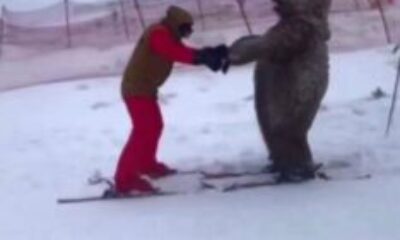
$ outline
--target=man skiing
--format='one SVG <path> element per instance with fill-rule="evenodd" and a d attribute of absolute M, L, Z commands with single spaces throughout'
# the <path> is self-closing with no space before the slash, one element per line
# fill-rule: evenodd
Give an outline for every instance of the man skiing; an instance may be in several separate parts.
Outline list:
<path fill-rule="evenodd" d="M 193 49 L 184 45 L 181 40 L 190 36 L 192 32 L 193 18 L 190 13 L 176 6 L 171 6 L 167 11 L 166 16 L 158 23 L 151 26 L 145 30 L 136 47 L 123 75 L 122 88 L 122 95 L 134 127 L 120 157 L 115 174 L 115 191 L 120 194 L 126 194 L 134 190 L 141 192 L 151 192 L 155 191 L 152 185 L 140 176 L 146 175 L 152 178 L 164 177 L 177 171 L 158 161 L 156 154 L 159 141 L 163 127 L 163 119 L 157 99 L 158 89 L 167 79 L 173 67 L 174 62 L 196 65 L 204 65 L 215 71 L 220 70 L 227 53 L 227 48 L 223 45 L 213 48 L 209 47 L 199 50 Z"/>

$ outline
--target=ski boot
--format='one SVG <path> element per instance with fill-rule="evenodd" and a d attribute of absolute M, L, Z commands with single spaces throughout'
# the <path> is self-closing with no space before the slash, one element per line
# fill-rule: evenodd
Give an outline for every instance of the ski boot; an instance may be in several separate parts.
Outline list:
<path fill-rule="evenodd" d="M 104 193 L 105 196 L 116 197 L 120 197 L 124 196 L 129 195 L 134 192 L 137 193 L 142 193 L 144 194 L 157 192 L 157 189 L 148 181 L 142 178 L 138 175 L 133 179 L 128 182 L 130 183 L 127 183 L 117 182 L 114 187 L 107 189 Z"/>
<path fill-rule="evenodd" d="M 156 179 L 162 178 L 165 177 L 176 174 L 177 172 L 178 171 L 172 168 L 163 163 L 157 162 L 156 161 L 154 165 L 153 163 L 150 167 L 145 168 L 141 170 L 141 174 L 146 175 L 151 178 Z"/>

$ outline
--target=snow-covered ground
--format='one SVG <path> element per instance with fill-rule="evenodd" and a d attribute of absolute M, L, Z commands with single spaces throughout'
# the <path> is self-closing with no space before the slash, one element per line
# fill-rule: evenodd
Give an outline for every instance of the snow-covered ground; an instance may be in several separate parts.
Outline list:
<path fill-rule="evenodd" d="M 217 192 L 135 200 L 103 202 L 77 205 L 58 205 L 55 200 L 59 197 L 100 192 L 98 188 L 85 185 L 87 178 L 97 170 L 111 177 L 120 152 L 129 132 L 129 120 L 119 95 L 120 78 L 103 78 L 45 85 L 0 93 L 0 153 L 0 239 L 15 240 L 57 240 L 160 239 L 222 239 L 331 240 L 396 240 L 400 239 L 400 209 L 398 205 L 400 201 L 400 110 L 396 112 L 391 135 L 385 139 L 384 134 L 391 97 L 373 99 L 371 93 L 379 87 L 390 95 L 394 84 L 395 60 L 388 47 L 364 51 L 332 55 L 330 88 L 310 135 L 316 161 L 322 162 L 329 166 L 347 166 L 343 171 L 350 173 L 372 173 L 373 179 L 363 181 L 349 180 L 327 182 L 315 181 L 300 185 L 268 187 L 223 194 Z M 166 125 L 159 152 L 159 158 L 180 170 L 205 169 L 215 171 L 250 170 L 259 168 L 266 164 L 267 153 L 258 132 L 253 105 L 252 65 L 233 69 L 228 75 L 214 74 L 205 69 L 175 72 L 162 90 L 161 101 Z"/>

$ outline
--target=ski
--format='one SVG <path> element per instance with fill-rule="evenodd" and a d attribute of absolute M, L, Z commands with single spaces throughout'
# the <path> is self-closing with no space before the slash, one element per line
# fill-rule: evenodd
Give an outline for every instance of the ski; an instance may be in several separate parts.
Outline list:
<path fill-rule="evenodd" d="M 183 176 L 198 175 L 205 179 L 219 179 L 241 177 L 252 176 L 256 176 L 270 174 L 275 174 L 269 170 L 263 169 L 258 171 L 254 171 L 249 170 L 245 171 L 220 172 L 210 172 L 202 170 L 198 170 L 189 170 L 179 171 L 170 175 L 164 177 L 158 178 L 161 179 L 178 176 Z M 94 185 L 101 183 L 104 183 L 110 186 L 113 184 L 111 179 L 105 177 L 99 172 L 95 172 L 88 180 L 89 184 Z M 314 168 L 316 172 L 317 171 L 325 166 L 321 163 L 317 163 Z"/>
<path fill-rule="evenodd" d="M 237 181 L 234 178 L 232 182 L 225 184 L 221 184 L 224 186 L 217 186 L 220 185 L 212 181 L 214 180 L 205 182 L 210 189 L 215 189 L 221 192 L 230 192 L 247 189 L 261 188 L 263 187 L 283 185 L 299 184 L 303 184 L 308 182 L 312 182 L 316 180 L 329 181 L 327 182 L 334 181 L 339 181 L 364 180 L 368 180 L 372 178 L 372 174 L 366 174 L 358 175 L 347 177 L 335 177 L 327 174 L 323 172 L 316 173 L 315 179 L 304 180 L 302 181 L 292 181 L 288 182 L 284 181 L 280 181 L 274 178 L 266 179 L 268 180 L 254 181 L 247 181 L 243 182 Z"/>
<path fill-rule="evenodd" d="M 157 191 L 159 192 L 147 193 L 140 193 L 132 194 L 121 196 L 108 196 L 104 195 L 96 196 L 81 197 L 71 198 L 61 198 L 57 200 L 58 205 L 59 204 L 64 204 L 83 203 L 88 202 L 103 201 L 118 200 L 137 199 L 141 199 L 153 197 L 173 196 L 174 195 L 182 194 L 183 193 L 173 192 L 169 192 Z"/>
<path fill-rule="evenodd" d="M 216 186 L 211 183 L 207 183 L 211 186 L 213 186 L 214 189 L 218 189 L 218 191 L 223 192 L 231 192 L 240 190 L 258 188 L 270 186 L 275 186 L 280 184 L 282 184 L 274 179 L 267 179 L 269 180 L 259 181 L 239 182 L 233 182 L 225 185 L 221 187 Z"/>
<path fill-rule="evenodd" d="M 261 175 L 270 174 L 270 173 L 262 171 L 258 172 L 254 172 L 248 171 L 250 172 L 229 172 L 215 173 L 201 172 L 202 177 L 206 179 L 215 179 L 232 178 L 236 178 L 248 176 L 256 176 Z"/>
<path fill-rule="evenodd" d="M 262 187 L 282 185 L 293 184 L 300 184 L 317 180 L 328 181 L 364 180 L 372 178 L 372 174 L 353 174 L 345 176 L 334 176 L 323 170 L 329 170 L 329 167 L 325 168 L 321 163 L 315 165 L 315 179 L 296 181 L 280 181 L 276 174 L 265 171 L 253 172 L 249 171 L 241 172 L 229 172 L 211 173 L 197 170 L 184 172 L 179 172 L 171 176 L 171 177 L 183 175 L 188 175 L 195 174 L 199 175 L 200 187 L 196 193 L 207 192 L 205 191 L 230 192 L 246 189 L 260 188 Z M 182 191 L 170 191 L 162 189 L 158 191 L 149 193 L 136 193 L 128 195 L 118 196 L 114 194 L 112 190 L 106 190 L 103 195 L 71 198 L 61 198 L 57 200 L 57 204 L 66 204 L 102 201 L 132 199 L 139 199 L 155 197 L 171 196 L 188 194 L 190 192 Z M 114 189 L 113 181 L 98 174 L 89 178 L 90 185 L 105 184 L 108 189 Z"/>
<path fill-rule="evenodd" d="M 334 181 L 357 180 L 367 180 L 372 178 L 372 175 L 368 173 L 366 174 L 361 174 L 346 176 L 335 176 L 330 174 L 325 171 L 326 169 L 322 163 L 317 163 L 314 168 L 315 177 L 313 179 L 309 179 L 296 181 L 288 181 L 284 179 L 280 179 L 279 175 L 268 172 L 245 173 L 233 174 L 227 174 L 213 175 L 208 178 L 204 178 L 204 183 L 211 189 L 217 189 L 222 192 L 230 192 L 239 190 L 244 189 L 248 189 L 264 187 L 271 186 L 291 184 L 300 184 L 317 180 L 328 181 Z M 251 178 L 251 180 L 246 180 L 247 179 Z M 245 181 L 241 181 L 244 179 Z"/>
<path fill-rule="evenodd" d="M 348 177 L 338 177 L 332 176 L 324 172 L 317 172 L 316 175 L 317 178 L 323 180 L 327 181 L 350 180 L 367 180 L 372 178 L 372 175 L 368 173 L 364 174 L 356 175 Z"/>
<path fill-rule="evenodd" d="M 271 170 L 267 170 L 267 168 L 265 168 L 260 171 L 254 171 L 234 172 L 228 172 L 214 173 L 204 172 L 200 172 L 202 176 L 206 179 L 216 179 L 233 178 L 237 178 L 249 176 L 254 176 L 271 175 L 275 175 L 275 173 L 270 171 Z M 325 166 L 321 163 L 316 163 L 313 170 L 315 172 L 319 171 L 319 170 Z"/>

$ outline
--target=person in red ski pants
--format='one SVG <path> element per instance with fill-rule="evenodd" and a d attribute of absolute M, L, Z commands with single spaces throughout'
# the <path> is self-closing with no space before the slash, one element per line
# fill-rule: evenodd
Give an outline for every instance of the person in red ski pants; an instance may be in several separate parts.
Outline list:
<path fill-rule="evenodd" d="M 157 149 L 164 125 L 161 111 L 157 99 L 158 89 L 167 79 L 173 67 L 174 62 L 196 65 L 205 65 L 215 72 L 221 69 L 228 55 L 226 46 L 208 47 L 198 50 L 185 46 L 181 40 L 190 36 L 192 32 L 193 18 L 187 11 L 172 5 L 167 11 L 166 17 L 160 22 L 151 26 L 145 30 L 136 47 L 123 75 L 122 88 L 122 96 L 132 122 L 133 128 L 128 140 L 120 156 L 115 175 L 115 184 L 117 193 L 124 194 L 129 193 L 134 190 L 142 192 L 151 192 L 155 191 L 154 187 L 141 176 L 146 175 L 152 178 L 163 177 L 175 173 L 175 170 L 157 160 Z"/>

